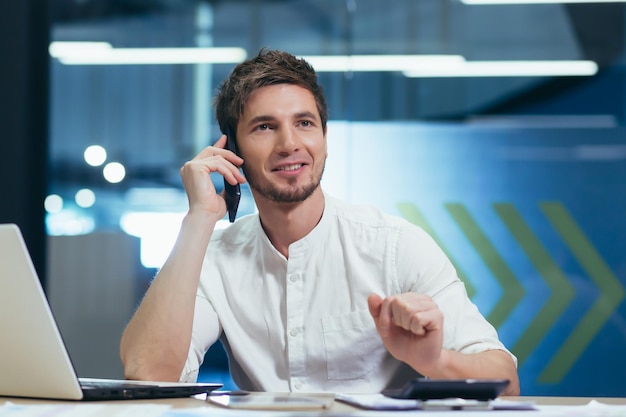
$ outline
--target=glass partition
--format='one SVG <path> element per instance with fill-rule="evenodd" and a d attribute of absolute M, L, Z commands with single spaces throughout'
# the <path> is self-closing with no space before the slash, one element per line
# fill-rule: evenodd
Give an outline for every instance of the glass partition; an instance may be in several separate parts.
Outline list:
<path fill-rule="evenodd" d="M 226 2 L 135 0 L 114 2 L 60 2 L 55 6 L 51 50 L 51 115 L 50 172 L 47 225 L 50 236 L 79 236 L 108 230 L 140 239 L 140 260 L 147 273 L 138 273 L 137 298 L 170 250 L 187 203 L 178 172 L 183 163 L 220 136 L 211 105 L 216 88 L 238 62 L 266 47 L 285 50 L 308 59 L 317 69 L 329 103 L 329 158 L 323 183 L 326 191 L 342 199 L 375 205 L 425 228 L 450 256 L 476 305 L 498 330 L 503 341 L 517 356 L 524 395 L 625 396 L 619 370 L 625 370 L 624 286 L 626 282 L 626 141 L 624 131 L 624 3 L 611 3 L 482 4 L 468 0 L 321 0 Z M 245 186 L 239 216 L 254 212 L 256 206 Z"/>

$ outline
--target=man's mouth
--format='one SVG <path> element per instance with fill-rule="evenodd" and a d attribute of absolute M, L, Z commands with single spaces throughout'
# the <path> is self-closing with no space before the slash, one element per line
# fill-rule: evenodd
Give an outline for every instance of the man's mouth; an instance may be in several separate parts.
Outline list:
<path fill-rule="evenodd" d="M 304 164 L 291 164 L 293 165 L 288 165 L 277 168 L 276 167 L 276 171 L 292 171 L 300 169 L 303 165 Z"/>

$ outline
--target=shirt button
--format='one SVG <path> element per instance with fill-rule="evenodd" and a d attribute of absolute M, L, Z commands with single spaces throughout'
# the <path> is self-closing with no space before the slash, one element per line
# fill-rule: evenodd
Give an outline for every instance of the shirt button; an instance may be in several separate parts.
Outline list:
<path fill-rule="evenodd" d="M 292 329 L 290 332 L 290 334 L 293 338 L 294 337 L 298 335 L 298 331 L 296 329 Z"/>
<path fill-rule="evenodd" d="M 300 390 L 302 388 L 302 384 L 300 382 L 296 382 L 294 385 L 294 387 L 296 390 Z"/>
<path fill-rule="evenodd" d="M 296 282 L 298 279 L 298 274 L 291 274 L 290 277 L 290 281 L 292 282 Z"/>

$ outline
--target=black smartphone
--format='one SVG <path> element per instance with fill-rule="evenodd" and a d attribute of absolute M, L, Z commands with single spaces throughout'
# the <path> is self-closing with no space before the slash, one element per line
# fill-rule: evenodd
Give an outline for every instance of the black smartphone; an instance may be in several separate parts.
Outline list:
<path fill-rule="evenodd" d="M 231 223 L 235 221 L 236 215 L 241 197 L 240 184 L 232 185 L 227 182 L 225 178 L 224 179 L 225 200 L 229 218 L 229 220 Z M 226 134 L 227 138 L 226 149 L 227 149 L 237 154 L 235 140 L 235 138 L 229 128 L 227 130 Z"/>

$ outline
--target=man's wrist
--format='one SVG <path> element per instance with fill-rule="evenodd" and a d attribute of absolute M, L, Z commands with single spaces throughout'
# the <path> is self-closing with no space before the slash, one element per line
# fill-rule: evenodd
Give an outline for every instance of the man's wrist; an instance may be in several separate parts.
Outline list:
<path fill-rule="evenodd" d="M 206 210 L 190 210 L 186 214 L 183 219 L 183 225 L 186 225 L 192 228 L 198 228 L 205 229 L 208 227 L 213 228 L 217 222 L 220 218 L 216 214 Z"/>
<path fill-rule="evenodd" d="M 422 367 L 423 369 L 416 368 L 417 371 L 424 376 L 430 378 L 454 378 L 454 371 L 452 370 L 451 361 L 453 360 L 451 351 L 444 349 L 442 349 L 439 356 L 436 361 L 427 367 Z"/>

